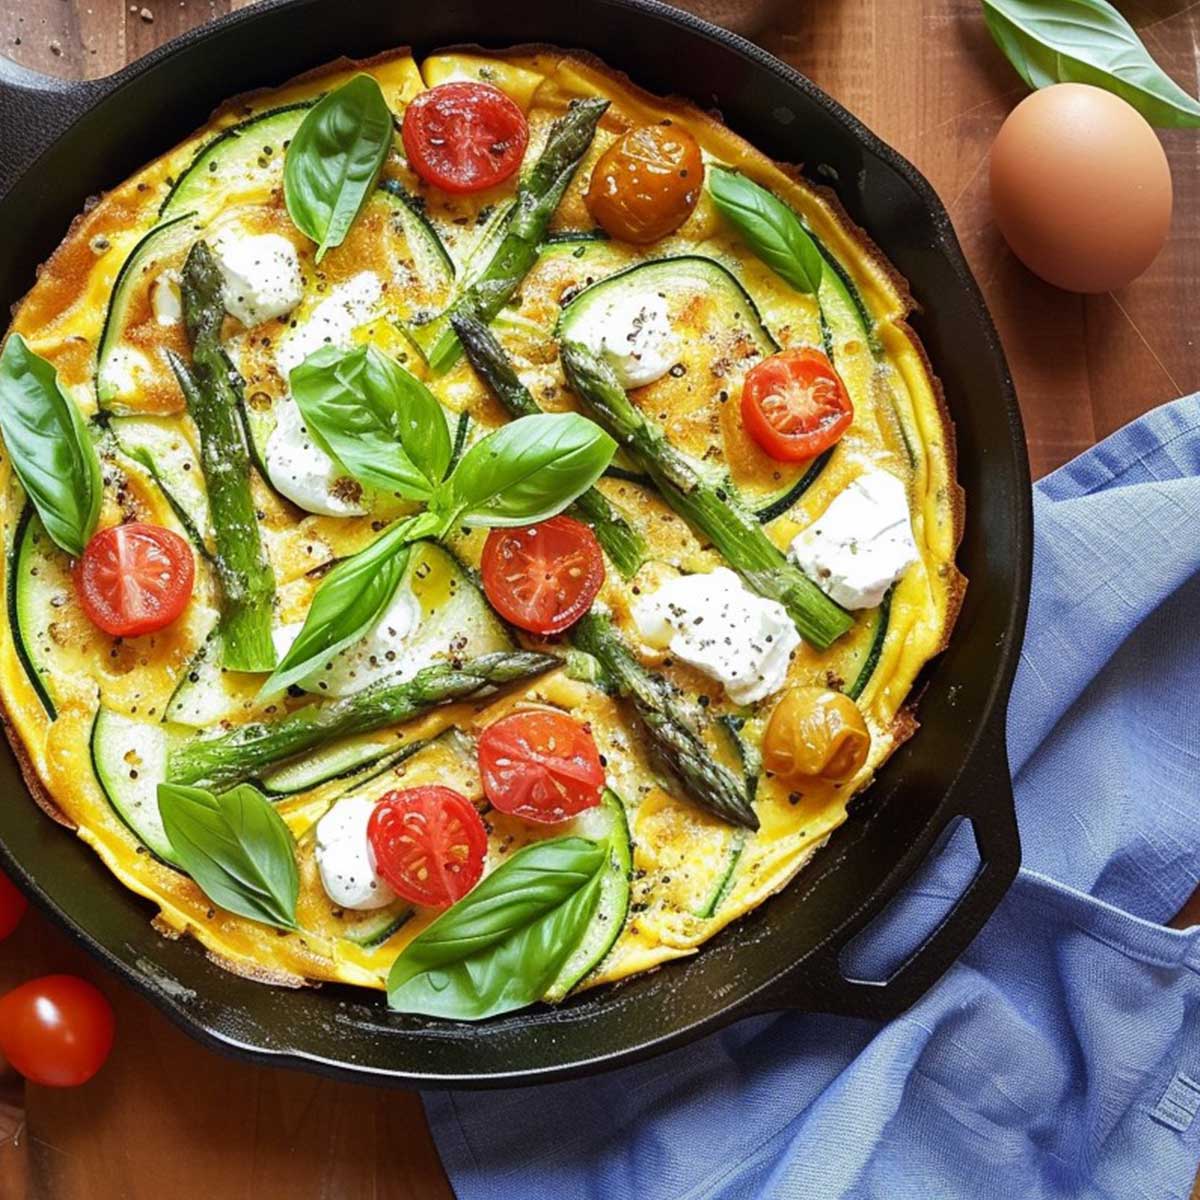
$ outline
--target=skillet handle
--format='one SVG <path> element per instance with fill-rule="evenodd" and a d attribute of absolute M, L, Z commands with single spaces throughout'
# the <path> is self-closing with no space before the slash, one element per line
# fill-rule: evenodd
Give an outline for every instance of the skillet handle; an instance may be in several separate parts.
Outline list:
<path fill-rule="evenodd" d="M 848 923 L 830 942 L 802 960 L 753 999 L 751 1012 L 779 1011 L 794 1007 L 889 1021 L 920 999 L 971 944 L 1004 896 L 1020 867 L 1020 844 L 1013 803 L 1004 732 L 1003 717 L 994 730 L 984 735 L 988 742 L 975 757 L 974 781 L 947 811 L 930 845 L 937 847 L 953 823 L 964 817 L 973 827 L 979 862 L 977 872 L 939 923 L 885 981 L 847 979 L 839 960 L 844 949 L 876 916 L 871 913 Z M 889 904 L 902 897 L 914 869 L 897 890 Z"/>
<path fill-rule="evenodd" d="M 106 90 L 106 80 L 81 81 L 63 80 L 35 72 L 0 55 L 0 196 L 5 195 L 16 181 L 36 160 L 38 156 Z"/>

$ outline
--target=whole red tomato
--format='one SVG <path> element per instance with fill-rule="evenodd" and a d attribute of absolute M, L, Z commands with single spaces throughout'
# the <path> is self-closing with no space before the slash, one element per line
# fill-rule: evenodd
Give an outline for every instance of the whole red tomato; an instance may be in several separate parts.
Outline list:
<path fill-rule="evenodd" d="M 21 985 L 0 998 L 0 1051 L 14 1068 L 33 1083 L 69 1088 L 86 1082 L 100 1069 L 110 1053 L 114 1036 L 114 1016 L 109 1002 L 93 985 L 78 977 L 63 974 L 43 976 Z"/>

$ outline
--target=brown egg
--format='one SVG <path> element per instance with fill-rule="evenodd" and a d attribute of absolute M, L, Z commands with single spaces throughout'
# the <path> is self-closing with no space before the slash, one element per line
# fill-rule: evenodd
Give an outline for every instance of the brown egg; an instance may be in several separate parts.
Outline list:
<path fill-rule="evenodd" d="M 1172 206 L 1172 184 L 1166 156 L 1152 128 L 1130 105 L 1112 94 L 1088 85 L 1068 83 L 1043 88 L 1023 100 L 1004 122 L 992 148 L 990 170 L 992 204 L 997 225 L 1015 254 L 1031 271 L 1051 283 L 1071 291 L 1091 293 L 1120 289 L 1141 274 L 1156 257 L 1167 236 Z"/>

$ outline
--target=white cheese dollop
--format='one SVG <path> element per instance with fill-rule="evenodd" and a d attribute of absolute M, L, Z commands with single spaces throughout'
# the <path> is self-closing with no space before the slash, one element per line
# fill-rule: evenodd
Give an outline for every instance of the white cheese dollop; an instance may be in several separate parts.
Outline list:
<path fill-rule="evenodd" d="M 356 328 L 368 322 L 378 313 L 383 292 L 379 276 L 371 271 L 362 271 L 334 287 L 312 312 L 281 338 L 276 358 L 277 368 L 284 380 L 288 379 L 291 371 L 313 353 L 327 345 L 347 347 Z"/>
<path fill-rule="evenodd" d="M 265 448 L 266 469 L 271 483 L 283 495 L 308 512 L 329 516 L 361 515 L 369 510 L 362 501 L 362 487 L 347 477 L 340 466 L 313 438 L 308 431 L 298 405 L 288 396 L 274 405 L 276 423 Z"/>
<path fill-rule="evenodd" d="M 402 582 L 381 616 L 358 640 L 339 652 L 300 684 L 308 691 L 331 696 L 343 696 L 357 691 L 381 678 L 388 677 L 407 678 L 429 662 L 424 658 L 417 662 L 407 640 L 421 622 L 422 614 L 420 603 L 407 584 Z M 278 627 L 273 634 L 276 651 L 281 659 L 302 629 L 302 622 Z"/>
<path fill-rule="evenodd" d="M 823 515 L 793 539 L 789 552 L 793 560 L 832 600 L 850 610 L 878 607 L 888 589 L 920 557 L 912 533 L 906 489 L 900 480 L 885 471 L 871 470 L 857 478 L 832 501 Z"/>
<path fill-rule="evenodd" d="M 152 378 L 154 369 L 150 360 L 140 350 L 128 345 L 118 345 L 104 359 L 100 368 L 101 382 L 108 391 L 111 399 L 120 400 L 129 400 L 137 397 L 147 379 Z"/>
<path fill-rule="evenodd" d="M 178 274 L 174 271 L 165 271 L 153 280 L 150 286 L 150 294 L 151 306 L 158 325 L 166 327 L 178 324 L 183 317 L 181 290 Z"/>
<path fill-rule="evenodd" d="M 279 234 L 244 235 L 229 233 L 215 239 L 213 248 L 223 282 L 223 299 L 226 310 L 248 328 L 287 314 L 303 299 L 304 287 L 297 253 L 292 243 Z"/>
<path fill-rule="evenodd" d="M 636 388 L 650 383 L 665 375 L 678 360 L 679 339 L 670 324 L 666 301 L 656 293 L 619 293 L 605 305 L 595 304 L 571 330 L 572 338 L 589 348 L 596 356 L 605 359 L 625 388 Z"/>
<path fill-rule="evenodd" d="M 731 699 L 738 704 L 752 704 L 774 693 L 784 684 L 791 656 L 801 639 L 782 605 L 749 591 L 736 574 L 723 566 L 710 572 L 677 576 L 635 602 L 632 615 L 641 637 L 651 647 L 665 649 L 722 684 Z"/>
<path fill-rule="evenodd" d="M 346 797 L 336 803 L 316 824 L 315 857 L 323 887 L 332 902 L 342 908 L 354 910 L 370 910 L 388 905 L 396 899 L 395 893 L 376 871 L 374 855 L 367 836 L 367 826 L 376 803 L 368 797 Z"/>

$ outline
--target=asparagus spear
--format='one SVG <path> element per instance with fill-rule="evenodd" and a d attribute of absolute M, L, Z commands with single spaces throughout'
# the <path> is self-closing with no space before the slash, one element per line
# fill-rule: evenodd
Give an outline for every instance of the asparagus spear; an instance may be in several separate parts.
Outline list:
<path fill-rule="evenodd" d="M 216 566 L 224 597 L 222 632 L 225 668 L 236 671 L 271 671 L 276 660 L 271 631 L 275 581 L 260 540 L 256 511 L 250 488 L 250 463 L 237 416 L 238 397 L 234 371 L 219 343 L 224 314 L 220 272 L 206 242 L 195 243 L 182 270 L 182 294 L 185 322 L 194 353 L 191 368 L 170 351 L 170 360 L 201 438 L 201 463 L 207 486 L 216 546 Z"/>
<path fill-rule="evenodd" d="M 175 749 L 169 758 L 167 778 L 174 783 L 207 785 L 222 788 L 259 776 L 266 769 L 330 739 L 367 732 L 411 719 L 442 703 L 466 698 L 490 687 L 526 679 L 559 664 L 557 657 L 534 652 L 494 652 L 459 665 L 440 663 L 426 667 L 406 681 L 382 680 L 344 698 L 306 705 L 277 720 L 247 723 L 224 735 L 194 740 Z"/>
<path fill-rule="evenodd" d="M 744 781 L 713 758 L 712 750 L 705 744 L 677 691 L 667 680 L 645 669 L 632 654 L 606 614 L 594 610 L 583 617 L 573 629 L 572 639 L 576 647 L 598 659 L 619 694 L 630 702 L 641 719 L 659 756 L 679 777 L 697 803 L 723 819 L 756 831 L 760 824 L 751 804 Z"/>
<path fill-rule="evenodd" d="M 541 408 L 518 378 L 505 352 L 487 326 L 473 316 L 457 312 L 449 318 L 472 366 L 514 418 L 540 413 Z M 582 494 L 567 511 L 591 526 L 609 558 L 625 578 L 632 577 L 644 561 L 645 547 L 642 538 L 626 521 L 597 488 L 593 487 Z"/>
<path fill-rule="evenodd" d="M 746 510 L 728 490 L 705 476 L 695 464 L 672 446 L 663 433 L 631 402 L 610 367 L 581 344 L 567 342 L 561 347 L 561 358 L 568 381 L 584 403 L 655 483 L 664 498 L 696 531 L 711 540 L 718 551 L 755 592 L 781 602 L 803 637 L 819 649 L 825 649 L 852 627 L 853 620 L 782 554 L 766 535 L 754 514 Z"/>
<path fill-rule="evenodd" d="M 551 218 L 593 140 L 597 125 L 610 102 L 596 98 L 573 101 L 567 113 L 552 125 L 543 153 L 525 178 L 521 180 L 506 233 L 488 264 L 453 304 L 449 313 L 437 318 L 440 328 L 425 354 L 430 370 L 437 375 L 444 372 L 456 363 L 462 348 L 448 317 L 454 313 L 467 313 L 485 324 L 491 321 L 509 301 L 536 260 Z"/>

